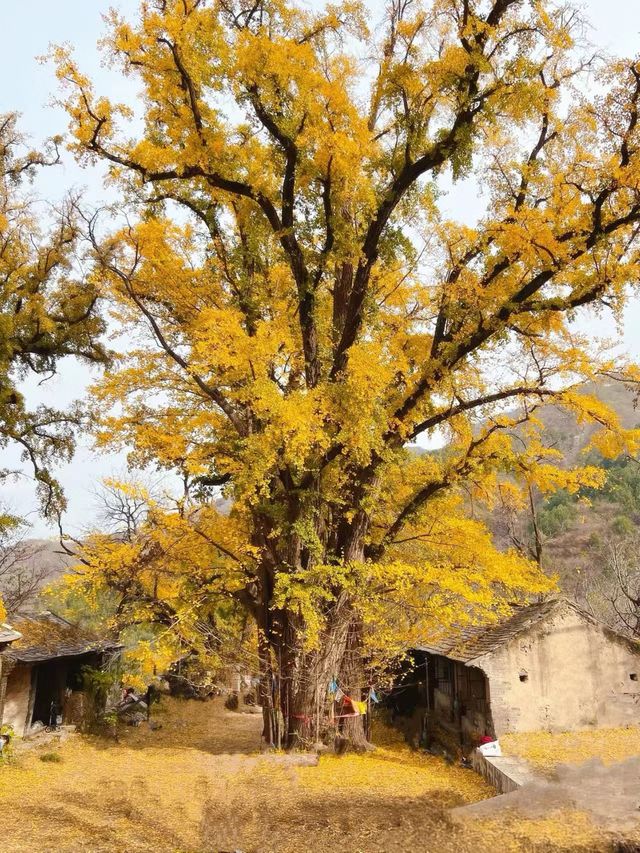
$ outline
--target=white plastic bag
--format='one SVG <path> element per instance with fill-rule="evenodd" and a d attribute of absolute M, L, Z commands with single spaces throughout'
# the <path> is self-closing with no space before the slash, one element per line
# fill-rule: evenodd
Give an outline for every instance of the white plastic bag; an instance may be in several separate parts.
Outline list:
<path fill-rule="evenodd" d="M 491 742 L 484 744 L 478 747 L 479 751 L 486 757 L 498 757 L 502 756 L 501 748 L 498 740 L 496 740 Z"/>

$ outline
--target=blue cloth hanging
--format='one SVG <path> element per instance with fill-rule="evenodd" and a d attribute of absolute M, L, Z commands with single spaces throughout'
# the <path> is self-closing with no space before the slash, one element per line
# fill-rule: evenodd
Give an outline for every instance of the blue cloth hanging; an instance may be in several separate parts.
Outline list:
<path fill-rule="evenodd" d="M 375 691 L 372 687 L 370 690 L 369 697 L 372 703 L 378 703 L 380 700 Z"/>

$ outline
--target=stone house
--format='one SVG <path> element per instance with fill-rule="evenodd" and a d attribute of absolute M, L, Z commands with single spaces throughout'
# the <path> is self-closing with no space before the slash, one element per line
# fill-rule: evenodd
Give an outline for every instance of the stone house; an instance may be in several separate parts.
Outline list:
<path fill-rule="evenodd" d="M 482 736 L 499 737 L 505 733 L 537 731 L 566 731 L 596 727 L 614 727 L 640 723 L 640 644 L 611 630 L 565 599 L 555 599 L 514 609 L 511 616 L 491 625 L 468 627 L 413 650 L 414 667 L 404 680 L 411 686 L 404 689 L 404 709 L 410 708 L 414 723 L 419 716 L 422 741 L 437 740 L 456 748 L 476 745 Z"/>
<path fill-rule="evenodd" d="M 2 710 L 7 681 L 3 674 L 3 669 L 4 657 L 2 653 L 15 641 L 20 639 L 21 635 L 5 623 L 0 623 L 0 726 L 2 723 Z"/>
<path fill-rule="evenodd" d="M 0 724 L 10 725 L 18 736 L 27 735 L 36 721 L 48 725 L 52 702 L 58 708 L 64 724 L 80 723 L 87 708 L 83 682 L 83 667 L 103 668 L 119 656 L 122 646 L 109 640 L 101 639 L 48 611 L 36 614 L 23 614 L 12 617 L 10 633 L 14 636 L 2 647 L 2 634 L 0 630 Z"/>

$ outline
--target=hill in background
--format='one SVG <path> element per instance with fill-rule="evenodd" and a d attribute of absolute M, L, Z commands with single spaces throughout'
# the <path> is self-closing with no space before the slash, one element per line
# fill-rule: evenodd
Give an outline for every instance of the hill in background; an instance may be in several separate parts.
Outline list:
<path fill-rule="evenodd" d="M 62 552 L 58 540 L 21 538 L 6 542 L 0 549 L 0 594 L 9 613 L 25 608 L 34 606 L 41 591 L 59 578 L 75 560 Z"/>

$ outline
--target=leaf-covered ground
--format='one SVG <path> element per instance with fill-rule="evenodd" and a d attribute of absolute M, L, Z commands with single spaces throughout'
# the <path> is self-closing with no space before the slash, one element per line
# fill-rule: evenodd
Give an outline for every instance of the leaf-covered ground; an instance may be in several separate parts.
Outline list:
<path fill-rule="evenodd" d="M 286 756 L 259 756 L 259 716 L 226 712 L 220 704 L 165 700 L 156 717 L 163 727 L 157 732 L 144 727 L 127 730 L 119 743 L 84 737 L 21 754 L 13 765 L 0 766 L 0 849 L 5 853 L 69 853 L 81 850 L 99 853 L 116 850 L 193 853 L 241 850 L 245 853 L 294 853 L 348 849 L 349 853 L 391 853 L 395 851 L 475 853 L 503 851 L 594 851 L 611 849 L 582 814 L 551 815 L 543 821 L 514 820 L 459 826 L 449 821 L 447 809 L 491 796 L 494 791 L 471 771 L 449 766 L 442 759 L 413 753 L 389 732 L 378 732 L 379 749 L 365 756 L 323 757 L 317 767 L 298 767 Z M 62 762 L 40 761 L 41 753 L 59 752 Z"/>
<path fill-rule="evenodd" d="M 500 738 L 502 749 L 505 755 L 519 756 L 530 762 L 535 768 L 547 772 L 556 766 L 565 763 L 574 764 L 597 758 L 608 764 L 623 761 L 628 758 L 640 755 L 640 726 L 625 727 L 557 733 L 543 732 L 507 735 Z"/>

